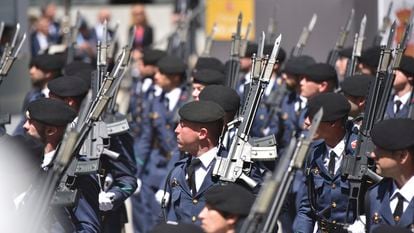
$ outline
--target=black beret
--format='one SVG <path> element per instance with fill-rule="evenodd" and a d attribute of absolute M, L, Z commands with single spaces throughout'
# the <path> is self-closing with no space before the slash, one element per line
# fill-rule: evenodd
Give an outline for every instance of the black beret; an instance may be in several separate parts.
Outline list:
<path fill-rule="evenodd" d="M 68 105 L 64 102 L 60 100 L 47 98 L 43 98 L 36 100 L 29 103 L 27 108 L 26 115 L 27 119 L 32 119 L 44 124 L 48 125 L 61 126 L 65 126 L 69 123 L 73 121 L 77 114 L 74 109 L 73 109 Z"/>
<path fill-rule="evenodd" d="M 218 185 L 214 186 L 207 190 L 205 194 L 206 204 L 219 211 L 229 214 L 234 214 L 242 216 L 246 216 L 248 215 L 253 204 L 255 199 L 255 197 L 251 192 L 239 185 L 232 183 L 226 183 L 228 184 Z"/>
<path fill-rule="evenodd" d="M 277 59 L 277 60 L 279 64 L 283 63 L 286 57 L 286 53 L 284 49 L 282 48 L 280 48 L 278 52 Z M 270 56 L 272 52 L 274 45 L 272 44 L 266 44 L 264 47 L 263 52 L 266 56 L 266 54 Z"/>
<path fill-rule="evenodd" d="M 93 72 L 91 71 L 95 69 L 89 64 L 81 61 L 74 61 L 64 66 L 64 72 L 63 70 L 64 75 L 74 75 L 79 72 L 82 71 L 87 70 L 85 71 Z"/>
<path fill-rule="evenodd" d="M 200 92 L 199 97 L 200 100 L 210 101 L 214 102 L 218 104 L 222 107 L 225 112 L 234 112 L 238 110 L 240 106 L 240 97 L 234 89 L 226 86 L 220 85 L 210 85 L 208 86 L 207 86 Z"/>
<path fill-rule="evenodd" d="M 304 74 L 307 67 L 316 63 L 316 62 L 312 57 L 305 55 L 300 56 L 291 58 L 287 61 L 283 70 L 283 72 L 288 74 L 295 75 L 300 75 Z"/>
<path fill-rule="evenodd" d="M 351 77 L 346 77 L 342 83 L 341 84 L 342 91 L 347 95 L 351 96 L 360 97 L 366 97 L 369 91 L 371 81 L 375 79 L 375 77 L 371 75 L 366 75 L 362 74 L 360 75 L 355 75 Z"/>
<path fill-rule="evenodd" d="M 364 64 L 368 66 L 373 68 L 377 68 L 379 62 L 381 50 L 381 47 L 379 46 L 374 46 L 376 47 L 371 47 L 363 51 L 362 52 L 359 62 Z"/>
<path fill-rule="evenodd" d="M 86 70 L 79 70 L 79 71 L 74 73 L 70 75 L 66 74 L 66 76 L 75 76 L 80 78 L 85 82 L 87 83 L 89 89 L 91 85 L 92 75 L 97 75 L 95 74 L 97 73 L 92 70 L 84 69 Z"/>
<path fill-rule="evenodd" d="M 414 57 L 404 55 L 401 60 L 400 67 L 397 69 L 404 73 L 407 77 L 414 77 Z"/>
<path fill-rule="evenodd" d="M 195 83 L 199 83 L 207 86 L 208 85 L 216 84 L 223 85 L 225 84 L 226 78 L 224 74 L 215 70 L 205 69 L 195 72 L 193 75 L 193 82 Z"/>
<path fill-rule="evenodd" d="M 309 80 L 316 82 L 328 81 L 332 80 L 333 81 L 337 81 L 337 75 L 336 71 L 334 67 L 328 64 L 324 63 L 317 63 L 307 67 L 304 71 L 303 75 L 307 76 Z"/>
<path fill-rule="evenodd" d="M 223 118 L 225 114 L 224 110 L 217 104 L 211 101 L 194 101 L 186 104 L 182 106 L 179 110 L 179 114 L 182 120 L 184 120 L 197 123 L 207 123 L 217 121 Z"/>
<path fill-rule="evenodd" d="M 348 48 L 343 48 L 343 49 L 338 51 L 339 58 L 340 57 L 352 58 L 353 47 L 346 47 Z"/>
<path fill-rule="evenodd" d="M 329 122 L 338 120 L 347 116 L 351 108 L 350 104 L 344 96 L 340 94 L 336 93 L 323 93 L 316 96 L 309 100 L 308 105 L 308 111 L 307 115 L 312 118 L 322 106 L 323 110 L 323 116 L 321 120 L 323 122 Z"/>
<path fill-rule="evenodd" d="M 76 76 L 62 76 L 58 78 L 53 80 L 52 80 L 47 84 L 48 88 L 50 91 L 58 96 L 65 97 L 73 97 L 85 95 L 88 91 L 89 87 L 88 83 L 80 77 Z"/>
<path fill-rule="evenodd" d="M 403 118 L 396 118 L 382 121 L 374 125 L 371 133 L 372 140 L 375 145 L 387 150 L 393 151 L 398 150 L 406 149 L 414 146 L 414 120 Z"/>
<path fill-rule="evenodd" d="M 159 60 L 157 64 L 158 67 L 160 72 L 167 75 L 180 75 L 184 74 L 186 69 L 186 65 L 184 64 L 180 58 L 174 56 L 168 55 Z"/>
<path fill-rule="evenodd" d="M 65 58 L 63 55 L 59 54 L 55 54 L 51 55 L 47 54 L 41 54 L 43 55 L 38 55 L 32 58 L 31 64 L 29 65 L 34 66 L 36 66 L 38 69 L 46 71 L 59 71 L 64 68 L 65 62 Z"/>
<path fill-rule="evenodd" d="M 166 56 L 167 54 L 166 52 L 161 50 L 155 49 L 144 49 L 143 54 L 143 58 L 142 58 L 144 65 L 156 65 L 160 59 Z"/>
<path fill-rule="evenodd" d="M 225 67 L 223 63 L 218 59 L 213 57 L 199 57 L 193 70 L 193 72 L 196 72 L 200 70 L 206 69 L 210 69 L 218 71 L 222 73 L 225 73 Z"/>
<path fill-rule="evenodd" d="M 254 53 L 257 53 L 258 45 L 257 43 L 252 42 L 248 42 L 246 49 L 246 52 L 244 57 L 247 58 L 248 58 L 252 57 Z"/>
<path fill-rule="evenodd" d="M 154 233 L 203 233 L 203 231 L 199 226 L 192 224 L 187 223 L 171 224 L 166 223 L 162 223 L 158 225 L 151 231 L 149 232 Z"/>

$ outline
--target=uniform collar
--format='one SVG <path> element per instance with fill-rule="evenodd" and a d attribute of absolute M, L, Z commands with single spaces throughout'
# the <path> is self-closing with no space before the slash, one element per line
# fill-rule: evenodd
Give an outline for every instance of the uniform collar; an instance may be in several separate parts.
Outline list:
<path fill-rule="evenodd" d="M 406 105 L 409 100 L 409 99 L 411 95 L 411 91 L 409 92 L 408 92 L 402 96 L 400 97 L 396 95 L 395 94 L 393 100 L 394 102 L 398 100 L 402 102 L 403 105 Z"/>
<path fill-rule="evenodd" d="M 204 168 L 207 169 L 211 163 L 217 155 L 218 149 L 218 147 L 213 147 L 213 148 L 206 152 L 197 158 L 201 161 Z"/>
<path fill-rule="evenodd" d="M 397 186 L 394 180 L 393 183 L 393 190 L 390 200 L 393 200 L 396 196 L 397 193 L 399 193 L 404 197 L 405 201 L 409 202 L 413 199 L 414 195 L 414 191 L 413 193 L 414 187 L 414 176 L 412 176 L 404 186 L 400 189 Z"/>
<path fill-rule="evenodd" d="M 343 153 L 345 149 L 345 142 L 346 134 L 343 139 L 334 147 L 332 148 L 330 147 L 325 143 L 327 150 L 328 154 L 328 158 L 330 153 L 332 151 L 336 152 L 335 153 L 337 158 L 341 156 Z"/>

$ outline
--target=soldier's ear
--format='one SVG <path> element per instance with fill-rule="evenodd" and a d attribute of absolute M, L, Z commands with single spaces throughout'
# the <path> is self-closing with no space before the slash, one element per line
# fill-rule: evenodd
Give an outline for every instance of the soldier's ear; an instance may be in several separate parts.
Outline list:
<path fill-rule="evenodd" d="M 53 126 L 47 126 L 45 131 L 47 136 L 51 136 L 55 134 L 57 132 L 57 128 Z"/>
<path fill-rule="evenodd" d="M 205 139 L 207 138 L 208 134 L 208 129 L 203 127 L 201 127 L 199 131 L 199 138 L 200 140 Z"/>
<path fill-rule="evenodd" d="M 402 152 L 401 150 L 400 157 L 400 162 L 401 164 L 412 163 L 412 161 L 410 159 L 411 156 L 409 150 L 403 150 Z"/>

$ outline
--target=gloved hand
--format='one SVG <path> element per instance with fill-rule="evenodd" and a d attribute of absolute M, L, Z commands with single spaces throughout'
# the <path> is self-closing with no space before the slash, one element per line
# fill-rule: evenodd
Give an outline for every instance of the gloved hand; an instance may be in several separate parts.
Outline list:
<path fill-rule="evenodd" d="M 142 182 L 141 179 L 137 178 L 137 187 L 134 193 L 134 194 L 138 194 L 140 191 L 142 186 Z"/>
<path fill-rule="evenodd" d="M 111 174 L 109 172 L 105 178 L 103 190 L 105 191 L 110 190 L 108 189 L 112 186 L 113 180 L 113 178 Z"/>
<path fill-rule="evenodd" d="M 99 209 L 102 211 L 108 211 L 112 209 L 113 207 L 113 198 L 115 197 L 115 193 L 109 192 L 105 192 L 101 191 L 99 195 Z"/>
<path fill-rule="evenodd" d="M 165 205 L 169 204 L 168 203 L 170 194 L 169 193 L 164 191 L 165 190 L 158 190 L 155 195 L 155 198 L 157 202 L 161 205 L 162 203 L 163 197 L 165 200 Z M 165 192 L 165 197 L 164 195 Z"/>

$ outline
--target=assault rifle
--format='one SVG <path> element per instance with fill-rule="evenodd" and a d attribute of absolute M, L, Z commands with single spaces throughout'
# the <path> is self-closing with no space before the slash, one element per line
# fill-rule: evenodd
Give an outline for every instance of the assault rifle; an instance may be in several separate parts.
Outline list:
<path fill-rule="evenodd" d="M 79 29 L 81 25 L 81 16 L 79 11 L 77 11 L 76 16 L 75 26 L 70 27 L 70 32 L 67 37 L 68 38 L 66 46 L 67 48 L 67 59 L 66 63 L 68 64 L 72 62 L 74 60 L 76 49 L 76 43 L 79 30 Z"/>
<path fill-rule="evenodd" d="M 218 24 L 214 23 L 210 33 L 206 38 L 205 42 L 205 46 L 203 51 L 201 55 L 201 57 L 209 57 L 211 52 L 212 43 L 213 43 L 214 34 L 216 33 L 217 29 L 217 25 Z"/>
<path fill-rule="evenodd" d="M 336 60 L 338 59 L 338 52 L 343 48 L 352 25 L 354 17 L 355 11 L 356 10 L 352 9 L 350 14 L 346 22 L 345 26 L 342 27 L 340 31 L 339 36 L 337 40 L 334 48 L 330 53 L 327 60 L 327 63 L 334 67 L 335 67 Z"/>
<path fill-rule="evenodd" d="M 269 36 L 267 37 L 266 44 L 269 44 L 276 39 L 277 35 L 276 33 L 277 31 L 277 25 L 276 16 L 277 8 L 275 5 L 273 12 L 273 16 L 268 18 L 270 19 L 269 20 L 267 29 L 267 33 Z"/>
<path fill-rule="evenodd" d="M 6 43 L 6 44 L 0 59 L 0 84 L 2 83 L 3 79 L 8 73 L 21 49 L 23 44 L 26 39 L 26 33 L 23 33 L 23 35 L 20 35 L 20 26 L 19 22 L 16 26 L 16 29 L 13 37 L 11 43 Z M 0 40 L 1 38 L 3 33 L 4 27 L 4 22 L 2 22 L 0 26 Z"/>
<path fill-rule="evenodd" d="M 240 232 L 245 233 L 270 233 L 274 232 L 277 220 L 285 200 L 287 194 L 293 181 L 296 171 L 300 170 L 303 166 L 304 161 L 309 149 L 310 144 L 322 118 L 323 114 L 323 109 L 320 109 L 313 118 L 311 127 L 307 136 L 302 134 L 298 141 L 297 137 L 292 137 L 285 155 L 280 160 L 272 175 L 267 176 L 261 189 L 246 220 L 243 225 Z"/>
<path fill-rule="evenodd" d="M 93 100 L 88 102 L 87 106 L 85 111 L 79 115 L 79 120 L 77 125 L 78 137 L 72 150 L 73 154 L 86 154 L 89 160 L 85 161 L 80 161 L 76 159 L 72 160 L 69 167 L 61 180 L 52 203 L 55 205 L 62 205 L 66 206 L 76 204 L 77 192 L 74 186 L 77 175 L 95 173 L 99 167 L 99 159 L 101 154 L 105 154 L 114 157 L 117 155 L 110 152 L 104 145 L 97 142 L 90 142 L 91 144 L 95 143 L 96 147 L 84 146 L 84 143 L 89 143 L 87 139 L 90 132 L 101 137 L 97 137 L 91 139 L 95 140 L 102 139 L 102 134 L 106 133 L 106 128 L 104 128 L 100 122 L 101 117 L 107 107 L 108 103 L 113 97 L 120 79 L 124 73 L 129 63 L 132 46 L 131 42 L 126 46 L 124 47 L 121 54 L 117 60 L 114 68 L 110 74 L 105 76 L 105 77 L 97 95 Z M 83 153 L 82 148 L 87 151 Z M 91 148 L 91 152 L 87 150 Z"/>
<path fill-rule="evenodd" d="M 237 23 L 237 28 L 236 33 L 233 33 L 232 37 L 231 48 L 229 65 L 227 75 L 227 86 L 232 87 L 230 88 L 236 89 L 237 81 L 239 75 L 240 63 L 240 54 L 241 32 L 242 18 L 242 14 L 241 12 L 238 16 Z"/>
<path fill-rule="evenodd" d="M 244 39 L 242 39 L 240 46 L 240 57 L 245 57 L 246 52 L 248 43 L 249 36 L 252 25 L 252 22 L 250 21 L 247 26 L 247 29 L 246 30 Z"/>
<path fill-rule="evenodd" d="M 348 61 L 347 64 L 345 75 L 345 77 L 353 76 L 355 73 L 356 69 L 359 59 L 361 56 L 363 46 L 365 31 L 367 18 L 365 14 L 362 19 L 360 24 L 359 33 L 355 33 L 353 48 L 351 60 Z"/>
<path fill-rule="evenodd" d="M 381 97 L 384 90 L 385 80 L 388 76 L 390 62 L 392 58 L 392 38 L 394 37 L 395 27 L 395 22 L 391 28 L 388 42 L 386 46 L 382 46 L 380 58 L 375 80 L 371 85 L 364 114 L 362 125 L 359 132 L 357 146 L 355 153 L 355 155 L 345 155 L 343 159 L 342 170 L 342 174 L 349 180 L 350 186 L 350 199 L 349 201 L 347 215 L 349 214 L 349 208 L 353 203 L 356 208 L 356 216 L 359 216 L 359 200 L 361 193 L 360 194 L 363 179 L 367 177 L 376 182 L 380 181 L 382 178 L 370 169 L 371 165 L 369 159 L 371 153 L 374 147 L 370 134 L 373 125 L 381 119 L 384 113 L 379 111 L 382 104 L 381 101 L 388 101 Z"/>
<path fill-rule="evenodd" d="M 317 15 L 315 14 L 314 13 L 309 23 L 308 27 L 304 27 L 302 32 L 296 45 L 291 51 L 290 57 L 296 57 L 301 55 L 304 48 L 310 35 L 313 30 L 314 27 L 317 20 Z"/>
<path fill-rule="evenodd" d="M 383 38 L 383 36 L 386 32 L 387 28 L 390 27 L 391 23 L 391 19 L 390 18 L 391 12 L 393 5 L 393 1 L 390 1 L 389 6 L 388 4 L 387 14 L 385 15 L 384 16 L 382 20 L 382 25 L 381 27 L 374 38 L 373 45 L 375 46 L 380 46 Z"/>
<path fill-rule="evenodd" d="M 212 173 L 216 177 L 223 181 L 230 182 L 234 182 L 238 179 L 242 180 L 251 187 L 255 187 L 257 183 L 247 175 L 250 172 L 253 161 L 264 160 L 273 160 L 277 158 L 276 144 L 274 136 L 267 137 L 253 140 L 250 140 L 249 134 L 254 118 L 263 95 L 264 91 L 270 80 L 279 50 L 282 36 L 280 35 L 275 41 L 271 55 L 264 58 L 260 64 L 255 62 L 257 56 L 253 56 L 252 71 L 252 80 L 248 94 L 240 115 L 237 119 L 228 125 L 233 125 L 238 124 L 237 132 L 232 141 L 227 158 L 218 157 Z M 260 66 L 260 74 L 257 78 L 254 74 L 256 65 Z"/>

